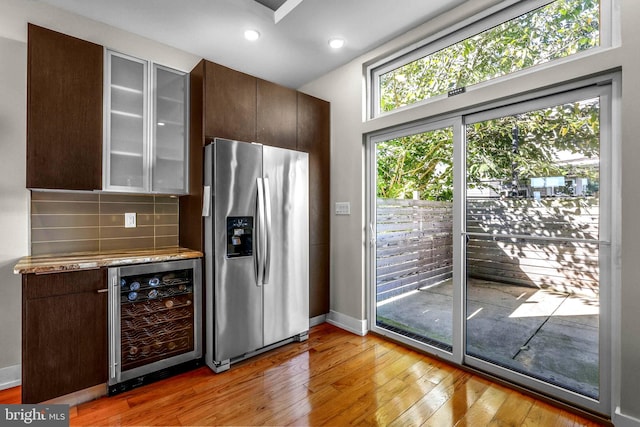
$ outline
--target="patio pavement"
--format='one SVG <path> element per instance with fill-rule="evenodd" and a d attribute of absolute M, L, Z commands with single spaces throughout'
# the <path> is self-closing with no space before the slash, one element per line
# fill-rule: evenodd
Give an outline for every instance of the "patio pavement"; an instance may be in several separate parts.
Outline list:
<path fill-rule="evenodd" d="M 597 299 L 478 279 L 469 279 L 467 294 L 467 354 L 528 374 L 587 396 L 598 397 L 598 317 L 599 307 Z M 378 304 L 378 320 L 393 326 L 450 345 L 452 341 L 452 279 Z"/>

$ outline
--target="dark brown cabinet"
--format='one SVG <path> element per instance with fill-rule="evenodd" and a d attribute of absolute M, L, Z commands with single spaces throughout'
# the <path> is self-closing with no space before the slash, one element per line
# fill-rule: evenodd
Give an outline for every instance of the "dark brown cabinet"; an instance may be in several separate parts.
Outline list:
<path fill-rule="evenodd" d="M 309 152 L 310 246 L 310 318 L 329 313 L 330 180 L 330 104 L 325 101 L 264 80 L 258 79 L 213 63 L 203 60 L 191 71 L 190 78 L 190 184 L 189 195 L 180 198 L 180 245 L 202 251 L 204 247 L 204 233 L 202 217 L 203 147 L 215 137 L 252 142 Z"/>
<path fill-rule="evenodd" d="M 330 233 L 329 225 L 330 197 L 330 128 L 329 123 L 330 103 L 303 93 L 298 93 L 297 130 L 297 149 L 309 153 L 310 194 L 310 220 L 314 225 L 310 231 L 310 244 L 328 244 Z"/>
<path fill-rule="evenodd" d="M 22 323 L 22 403 L 37 403 L 103 383 L 106 383 L 108 374 L 107 315 L 106 269 L 56 273 L 42 275 L 28 274 L 22 276 L 23 308 Z"/>
<path fill-rule="evenodd" d="M 295 150 L 297 147 L 297 134 L 296 130 L 297 120 L 297 91 L 263 80 L 258 80 L 257 89 L 257 137 L 256 142 L 266 145 Z"/>
<path fill-rule="evenodd" d="M 252 142 L 256 141 L 256 120 L 257 108 L 256 104 L 257 90 L 257 78 L 208 61 L 201 61 L 200 65 L 204 68 L 204 107 L 203 111 L 205 136 L 210 137 L 217 137 Z"/>
<path fill-rule="evenodd" d="M 330 303 L 329 296 L 329 275 L 330 211 L 330 103 L 303 93 L 297 93 L 297 149 L 309 153 L 309 186 L 310 238 L 310 318 L 329 312 Z"/>
<path fill-rule="evenodd" d="M 190 90 L 189 187 L 188 196 L 180 197 L 179 242 L 181 246 L 200 251 L 204 251 L 204 231 L 202 219 L 203 147 L 215 137 L 252 142 L 256 140 L 257 96 L 257 78 L 202 59 L 190 72 Z"/>
<path fill-rule="evenodd" d="M 79 190 L 98 190 L 102 188 L 103 92 L 103 50 L 102 46 L 30 24 L 28 28 L 27 119 L 27 188 Z"/>

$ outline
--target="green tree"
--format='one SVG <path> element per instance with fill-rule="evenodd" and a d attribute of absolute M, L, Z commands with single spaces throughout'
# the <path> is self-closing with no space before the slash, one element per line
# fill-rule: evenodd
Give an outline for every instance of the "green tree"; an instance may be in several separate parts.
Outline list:
<path fill-rule="evenodd" d="M 465 87 L 583 51 L 599 45 L 599 0 L 559 0 L 423 57 L 380 76 L 380 111 L 390 111 L 432 97 L 445 94 L 451 89 Z"/>
<path fill-rule="evenodd" d="M 491 180 L 510 181 L 514 170 L 522 183 L 527 184 L 529 179 L 533 177 L 564 176 L 577 176 L 589 178 L 592 182 L 598 181 L 598 168 L 591 163 L 599 158 L 599 97 L 519 114 L 467 125 L 466 131 L 467 145 L 467 181 L 472 188 L 486 186 L 486 182 Z M 516 153 L 512 147 L 514 127 L 518 129 L 519 138 Z M 568 162 L 568 155 L 580 157 L 582 161 L 576 164 Z"/>
<path fill-rule="evenodd" d="M 526 184 L 531 177 L 562 176 L 587 177 L 592 186 L 600 180 L 597 162 L 599 155 L 599 113 L 599 98 L 593 98 L 466 125 L 467 182 L 470 188 L 492 187 L 499 192 L 501 188 L 492 186 L 494 182 L 509 182 L 515 169 L 520 182 Z M 453 200 L 453 129 L 445 128 L 376 143 L 377 179 L 377 198 L 412 198 L 415 190 L 423 200 Z M 513 128 L 518 128 L 518 149 L 513 152 Z M 583 162 L 573 163 L 566 160 L 568 154 L 580 157 Z"/>
<path fill-rule="evenodd" d="M 383 75 L 380 80 L 381 110 L 388 111 L 445 93 L 450 89 L 467 86 L 591 48 L 599 44 L 599 0 L 558 0 L 550 4 L 436 52 Z M 566 152 L 580 155 L 586 159 L 599 157 L 599 102 L 597 98 L 468 125 L 466 131 L 467 180 L 471 186 L 486 186 L 489 181 L 510 181 L 513 171 L 521 181 L 533 177 L 574 175 L 588 178 L 591 183 L 598 182 L 598 167 L 568 163 L 560 157 Z M 377 185 L 378 197 L 409 198 L 416 190 L 422 199 L 437 200 L 451 200 L 453 183 L 453 145 L 451 129 L 443 129 L 377 143 L 378 180 Z M 518 150 L 512 151 L 512 134 L 514 126 L 519 129 Z"/>
<path fill-rule="evenodd" d="M 418 192 L 420 198 L 426 200 L 451 200 L 453 193 L 453 129 L 445 128 L 386 141 L 376 144 L 377 166 L 377 195 L 381 198 L 412 198 L 414 190 Z"/>

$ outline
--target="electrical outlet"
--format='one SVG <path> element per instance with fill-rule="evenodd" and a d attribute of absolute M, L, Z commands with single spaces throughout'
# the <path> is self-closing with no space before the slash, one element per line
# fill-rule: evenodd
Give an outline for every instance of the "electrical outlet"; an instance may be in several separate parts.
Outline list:
<path fill-rule="evenodd" d="M 125 228 L 135 228 L 136 226 L 136 214 L 135 212 L 133 213 L 125 213 Z"/>
<path fill-rule="evenodd" d="M 335 211 L 336 215 L 350 215 L 350 202 L 336 202 L 335 205 Z"/>

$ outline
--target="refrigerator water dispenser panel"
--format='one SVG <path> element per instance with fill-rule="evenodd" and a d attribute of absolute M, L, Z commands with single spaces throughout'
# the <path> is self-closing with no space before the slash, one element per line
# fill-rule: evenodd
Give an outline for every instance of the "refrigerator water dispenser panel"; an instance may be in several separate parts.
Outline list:
<path fill-rule="evenodd" d="M 253 256 L 253 217 L 250 216 L 246 217 L 227 217 L 227 257 L 230 258 Z"/>

